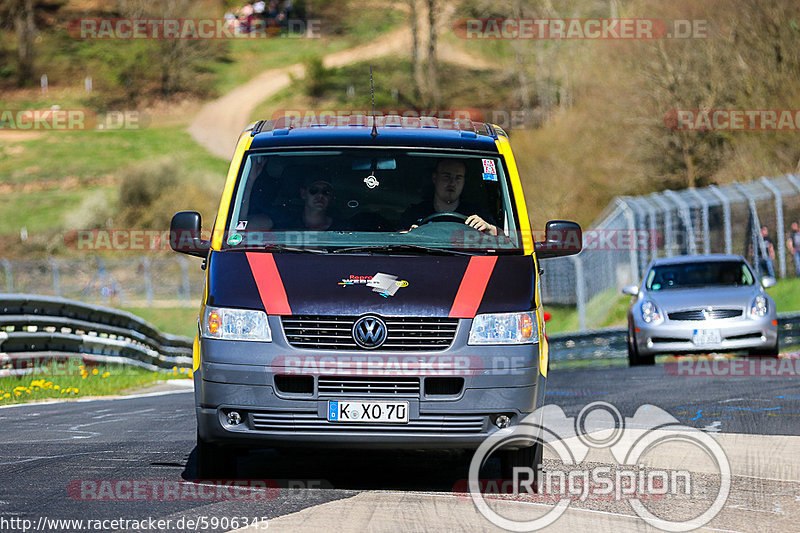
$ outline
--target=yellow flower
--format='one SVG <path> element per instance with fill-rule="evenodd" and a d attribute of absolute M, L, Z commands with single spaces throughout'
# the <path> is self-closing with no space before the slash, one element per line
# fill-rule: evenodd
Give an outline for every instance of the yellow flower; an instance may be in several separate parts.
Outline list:
<path fill-rule="evenodd" d="M 57 385 L 53 385 L 53 389 L 56 390 L 57 390 L 61 387 Z"/>
<path fill-rule="evenodd" d="M 84 370 L 84 365 L 79 365 L 78 368 L 82 370 L 83 368 Z"/>
<path fill-rule="evenodd" d="M 173 366 L 172 370 L 173 372 L 177 372 L 178 368 L 177 366 Z"/>
<path fill-rule="evenodd" d="M 100 371 L 96 368 L 94 369 L 93 369 L 92 373 L 93 375 L 97 375 L 99 372 Z"/>
<path fill-rule="evenodd" d="M 83 378 L 81 379 L 86 379 L 87 375 L 85 374 L 84 373 L 81 377 Z"/>
<path fill-rule="evenodd" d="M 110 372 L 107 371 L 103 373 L 101 377 L 104 378 L 106 378 L 110 376 Z"/>
<path fill-rule="evenodd" d="M 4 398 L 10 398 L 11 394 L 9 393 L 5 393 L 3 397 Z"/>

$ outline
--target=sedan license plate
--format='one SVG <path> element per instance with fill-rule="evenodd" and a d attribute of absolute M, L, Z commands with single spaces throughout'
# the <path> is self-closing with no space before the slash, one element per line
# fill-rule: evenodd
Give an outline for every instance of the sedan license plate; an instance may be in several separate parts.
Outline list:
<path fill-rule="evenodd" d="M 719 329 L 700 329 L 698 330 L 694 330 L 692 342 L 698 346 L 703 346 L 717 344 L 721 343 L 721 337 Z"/>
<path fill-rule="evenodd" d="M 408 402 L 381 402 L 369 401 L 365 402 L 354 400 L 344 401 L 328 401 L 327 418 L 329 422 L 381 423 L 408 423 Z"/>

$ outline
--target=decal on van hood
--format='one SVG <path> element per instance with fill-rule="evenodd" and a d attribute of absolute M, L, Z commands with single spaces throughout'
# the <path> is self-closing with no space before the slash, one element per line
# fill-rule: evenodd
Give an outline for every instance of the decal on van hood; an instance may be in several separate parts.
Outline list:
<path fill-rule="evenodd" d="M 473 318 L 477 313 L 508 312 L 528 310 L 535 306 L 535 273 L 531 256 L 375 256 L 319 255 L 289 253 L 214 251 L 208 260 L 208 304 L 221 307 L 262 309 L 271 315 L 336 315 L 357 316 L 367 313 L 388 316 L 431 316 L 461 318 Z"/>
<path fill-rule="evenodd" d="M 379 272 L 373 275 L 351 275 L 347 278 L 343 278 L 338 284 L 344 287 L 353 285 L 362 284 L 372 288 L 373 292 L 377 293 L 385 298 L 392 296 L 401 288 L 409 285 L 408 281 L 404 280 L 400 280 L 394 275 Z"/>

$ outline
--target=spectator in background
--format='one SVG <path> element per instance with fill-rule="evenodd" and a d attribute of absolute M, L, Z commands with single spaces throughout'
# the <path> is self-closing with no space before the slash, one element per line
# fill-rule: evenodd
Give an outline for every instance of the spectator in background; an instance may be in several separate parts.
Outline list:
<path fill-rule="evenodd" d="M 757 250 L 757 255 L 759 258 L 759 264 L 761 271 L 761 275 L 767 274 L 770 277 L 775 278 L 774 266 L 775 254 L 773 243 L 769 236 L 768 226 L 761 226 L 761 236 L 764 245 L 762 250 Z"/>
<path fill-rule="evenodd" d="M 800 278 L 800 227 L 796 219 L 790 226 L 791 230 L 787 242 L 788 249 L 794 260 L 796 271 L 796 275 Z"/>

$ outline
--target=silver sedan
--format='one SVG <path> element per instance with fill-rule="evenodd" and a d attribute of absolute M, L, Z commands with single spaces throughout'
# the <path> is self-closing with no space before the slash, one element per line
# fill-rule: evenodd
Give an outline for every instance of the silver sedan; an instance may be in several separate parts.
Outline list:
<path fill-rule="evenodd" d="M 628 351 L 630 366 L 654 364 L 655 355 L 662 353 L 696 353 L 746 351 L 751 355 L 778 356 L 777 319 L 775 301 L 763 290 L 776 284 L 774 278 L 763 278 L 760 284 L 745 258 L 737 255 L 713 255 L 679 256 L 655 260 L 649 266 L 641 286 L 632 285 L 624 288 L 623 293 L 636 297 L 628 312 Z"/>

